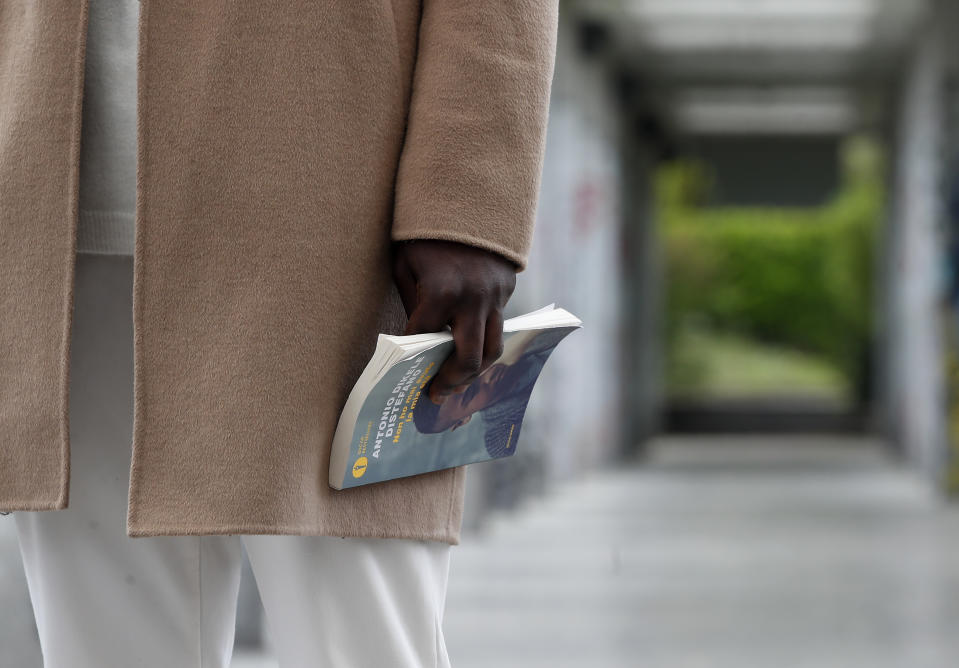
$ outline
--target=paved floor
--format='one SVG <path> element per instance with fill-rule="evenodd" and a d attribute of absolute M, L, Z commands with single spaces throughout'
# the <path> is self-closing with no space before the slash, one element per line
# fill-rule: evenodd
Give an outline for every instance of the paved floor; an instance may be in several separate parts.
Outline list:
<path fill-rule="evenodd" d="M 455 668 L 489 667 L 790 668 L 952 668 L 959 665 L 959 509 L 942 504 L 917 478 L 888 462 L 870 441 L 838 440 L 713 438 L 657 441 L 646 465 L 592 474 L 526 506 L 517 514 L 495 518 L 481 535 L 470 535 L 454 550 L 445 624 L 448 645 Z M 237 655 L 233 668 L 278 668 L 267 657 L 246 653 Z M 29 614 L 6 606 L 5 619 L 21 626 Z M 3 595 L 19 592 L 9 570 L 0 572 L 7 582 Z M 9 634 L 0 638 L 0 647 L 8 648 Z M 6 523 L 0 516 L 0 540 Z"/>
<path fill-rule="evenodd" d="M 648 466 L 593 475 L 527 507 L 520 515 L 499 520 L 485 536 L 475 537 L 455 551 L 445 627 L 454 667 L 541 667 L 784 668 L 943 668 L 959 666 L 959 509 L 943 507 L 917 479 L 889 464 L 871 442 L 767 439 L 664 440 L 656 443 Z"/>

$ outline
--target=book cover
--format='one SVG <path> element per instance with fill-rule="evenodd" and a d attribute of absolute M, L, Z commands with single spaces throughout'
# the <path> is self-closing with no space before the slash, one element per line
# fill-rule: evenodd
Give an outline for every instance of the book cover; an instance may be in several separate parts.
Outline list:
<path fill-rule="evenodd" d="M 535 383 L 552 351 L 577 326 L 562 326 L 509 332 L 504 332 L 504 353 L 461 394 L 453 394 L 442 404 L 435 404 L 428 396 L 428 384 L 453 350 L 452 339 L 396 363 L 368 393 L 354 422 L 345 471 L 330 471 L 330 483 L 336 490 L 473 463 L 511 456 L 516 450 L 526 409 Z"/>

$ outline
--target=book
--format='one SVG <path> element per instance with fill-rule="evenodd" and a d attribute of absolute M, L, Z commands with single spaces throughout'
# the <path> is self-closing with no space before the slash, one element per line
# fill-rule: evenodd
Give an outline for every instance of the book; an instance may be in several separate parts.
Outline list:
<path fill-rule="evenodd" d="M 516 451 L 525 412 L 534 385 L 552 351 L 569 334 L 582 326 L 582 321 L 563 309 L 550 306 L 504 321 L 504 353 L 460 394 L 453 394 L 441 405 L 429 398 L 429 383 L 455 348 L 451 331 L 403 336 L 380 334 L 372 358 L 354 385 L 338 421 L 331 452 L 329 485 L 337 490 L 511 456 Z"/>

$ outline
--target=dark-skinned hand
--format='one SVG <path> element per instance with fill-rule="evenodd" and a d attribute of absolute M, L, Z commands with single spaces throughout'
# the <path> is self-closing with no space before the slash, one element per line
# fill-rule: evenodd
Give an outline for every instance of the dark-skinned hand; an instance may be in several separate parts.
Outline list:
<path fill-rule="evenodd" d="M 470 245 L 438 240 L 398 241 L 394 246 L 393 274 L 408 317 L 407 334 L 439 332 L 450 325 L 454 341 L 454 352 L 439 369 L 430 384 L 429 395 L 434 402 L 441 403 L 451 394 L 463 392 L 475 378 L 503 354 L 503 310 L 515 287 L 517 266 L 503 256 Z"/>

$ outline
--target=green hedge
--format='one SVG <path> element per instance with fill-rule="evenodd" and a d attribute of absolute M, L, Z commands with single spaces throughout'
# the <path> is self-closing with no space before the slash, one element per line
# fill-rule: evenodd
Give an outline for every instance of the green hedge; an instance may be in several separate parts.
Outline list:
<path fill-rule="evenodd" d="M 880 168 L 877 148 L 861 140 L 851 143 L 845 152 L 845 180 L 833 202 L 819 208 L 760 208 L 710 207 L 702 205 L 709 191 L 709 178 L 702 166 L 692 163 L 678 163 L 663 167 L 657 177 L 657 197 L 666 257 L 667 321 L 672 333 L 691 322 L 820 355 L 832 362 L 856 388 L 863 386 L 872 328 L 874 254 L 882 203 Z"/>

